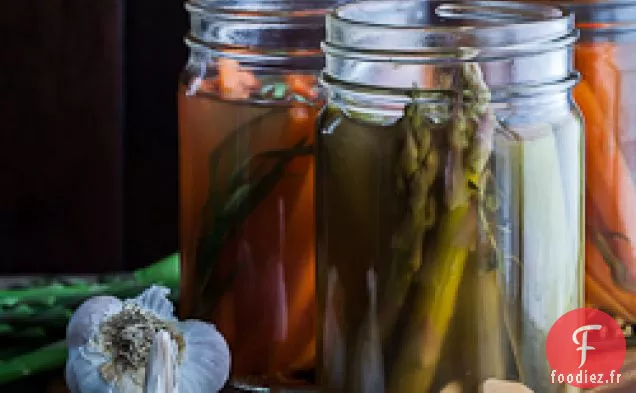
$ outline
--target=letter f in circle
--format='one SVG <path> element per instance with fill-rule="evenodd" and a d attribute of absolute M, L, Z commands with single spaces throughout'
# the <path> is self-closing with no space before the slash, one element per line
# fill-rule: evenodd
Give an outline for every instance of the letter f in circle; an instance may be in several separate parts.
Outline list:
<path fill-rule="evenodd" d="M 572 336 L 572 339 L 574 343 L 581 346 L 577 348 L 577 351 L 581 351 L 581 362 L 578 368 L 581 368 L 585 364 L 586 360 L 587 350 L 595 350 L 595 348 L 587 345 L 588 332 L 591 330 L 601 330 L 603 325 L 587 325 L 579 328 L 575 330 Z M 577 335 L 582 332 L 582 342 L 578 342 Z"/>

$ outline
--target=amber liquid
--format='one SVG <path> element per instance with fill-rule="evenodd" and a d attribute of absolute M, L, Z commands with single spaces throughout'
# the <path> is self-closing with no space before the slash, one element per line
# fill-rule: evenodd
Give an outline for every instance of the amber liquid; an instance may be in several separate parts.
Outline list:
<path fill-rule="evenodd" d="M 211 278 L 212 288 L 225 290 L 217 297 L 205 299 L 209 303 L 202 315 L 214 323 L 227 340 L 232 354 L 232 381 L 235 386 L 272 387 L 304 384 L 312 382 L 303 374 L 313 369 L 315 353 L 315 275 L 313 154 L 298 155 L 285 165 L 269 192 L 240 207 L 246 213 L 244 219 L 220 222 L 216 216 L 204 212 L 204 206 L 214 192 L 220 193 L 217 211 L 228 206 L 232 193 L 227 191 L 242 167 L 245 171 L 237 185 L 256 187 L 264 175 L 272 172 L 277 159 L 264 156 L 254 157 L 260 153 L 289 149 L 303 140 L 312 145 L 317 108 L 224 101 L 209 95 L 186 96 L 183 87 L 179 95 L 180 141 L 180 235 L 182 263 L 181 317 L 201 316 L 201 310 L 195 313 L 202 296 L 213 296 L 199 293 L 202 265 L 213 266 Z M 205 226 L 221 230 L 220 250 L 210 259 L 197 258 L 197 248 Z M 215 164 L 209 164 L 212 152 L 218 153 L 221 159 Z M 245 163 L 250 157 L 254 158 L 246 168 Z"/>

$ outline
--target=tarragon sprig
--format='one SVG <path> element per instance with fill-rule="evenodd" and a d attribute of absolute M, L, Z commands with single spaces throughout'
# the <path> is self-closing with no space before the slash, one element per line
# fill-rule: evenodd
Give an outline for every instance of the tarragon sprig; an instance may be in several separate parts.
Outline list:
<path fill-rule="evenodd" d="M 219 174 L 222 157 L 232 145 L 238 143 L 240 137 L 251 131 L 256 125 L 279 112 L 283 113 L 288 109 L 283 107 L 273 109 L 258 117 L 236 130 L 210 154 L 209 169 L 210 177 L 208 199 L 203 209 L 203 225 L 196 252 L 197 290 L 195 314 L 200 317 L 206 317 L 216 306 L 223 295 L 231 286 L 240 266 L 236 263 L 229 276 L 221 280 L 211 280 L 218 271 L 218 258 L 223 246 L 265 197 L 270 194 L 283 175 L 288 164 L 297 157 L 313 154 L 313 146 L 306 137 L 300 138 L 296 144 L 287 149 L 279 149 L 261 152 L 247 157 L 236 166 L 225 181 Z M 229 159 L 236 160 L 236 156 Z"/>

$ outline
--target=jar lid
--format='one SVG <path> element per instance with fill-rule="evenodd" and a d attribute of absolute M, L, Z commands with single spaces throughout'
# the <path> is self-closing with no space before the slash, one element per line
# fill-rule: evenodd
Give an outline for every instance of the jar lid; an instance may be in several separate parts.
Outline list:
<path fill-rule="evenodd" d="M 636 32 L 636 1 L 630 0 L 596 0 L 592 1 L 588 0 L 578 0 L 559 3 L 560 6 L 575 14 L 576 25 L 581 31 L 582 39 L 594 38 L 594 36 L 611 35 L 617 35 Z"/>
<path fill-rule="evenodd" d="M 556 2 L 553 0 L 548 3 L 554 3 L 570 11 L 575 13 L 577 27 L 583 28 L 600 26 L 611 25 L 636 25 L 636 1 L 632 0 L 580 0 L 561 2 Z"/>
<path fill-rule="evenodd" d="M 312 15 L 324 15 L 330 11 L 335 7 L 343 3 L 345 0 L 270 0 L 266 1 L 260 0 L 190 0 L 189 4 L 199 6 L 197 7 L 211 11 L 240 12 L 245 13 L 264 14 L 268 14 L 272 16 L 285 16 L 290 14 L 311 16 Z"/>
<path fill-rule="evenodd" d="M 328 83 L 377 89 L 397 89 L 406 91 L 415 85 L 422 89 L 436 89 L 440 83 L 433 77 L 436 67 L 449 67 L 464 62 L 478 63 L 491 90 L 500 90 L 509 95 L 513 91 L 535 92 L 567 88 L 578 78 L 573 68 L 571 52 L 578 33 L 574 25 L 574 15 L 566 10 L 538 3 L 525 3 L 502 0 L 477 1 L 455 0 L 364 0 L 345 4 L 328 14 L 326 39 L 322 46 L 326 61 L 322 79 Z"/>
<path fill-rule="evenodd" d="M 321 58 L 320 45 L 325 36 L 325 16 L 334 7 L 345 2 L 345 0 L 187 0 L 185 6 L 190 16 L 190 31 L 186 40 L 189 46 L 205 47 L 221 56 L 239 58 L 243 61 L 262 63 L 289 63 L 289 58 L 306 59 L 311 63 L 316 63 L 311 58 Z"/>
<path fill-rule="evenodd" d="M 495 57 L 505 57 L 525 52 L 547 51 L 552 47 L 562 47 L 571 44 L 576 37 L 573 15 L 568 11 L 546 5 L 504 1 L 418 0 L 366 0 L 352 2 L 338 7 L 328 15 L 325 49 L 331 51 L 344 49 L 350 52 L 379 51 L 393 52 L 397 56 L 401 53 L 435 53 L 442 57 L 446 49 L 450 58 L 457 59 L 457 51 L 461 50 L 476 58 Z M 366 57 L 374 53 L 364 53 Z"/>

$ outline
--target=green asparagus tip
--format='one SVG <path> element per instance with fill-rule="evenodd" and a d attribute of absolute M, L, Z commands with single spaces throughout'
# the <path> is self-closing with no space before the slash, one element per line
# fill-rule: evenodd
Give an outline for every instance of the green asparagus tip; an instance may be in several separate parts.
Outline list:
<path fill-rule="evenodd" d="M 145 285 L 151 285 L 153 284 L 165 286 L 169 288 L 175 289 L 179 288 L 180 276 L 180 260 L 179 253 L 175 253 L 166 257 L 147 267 L 139 269 L 134 272 L 134 276 L 138 283 Z"/>

